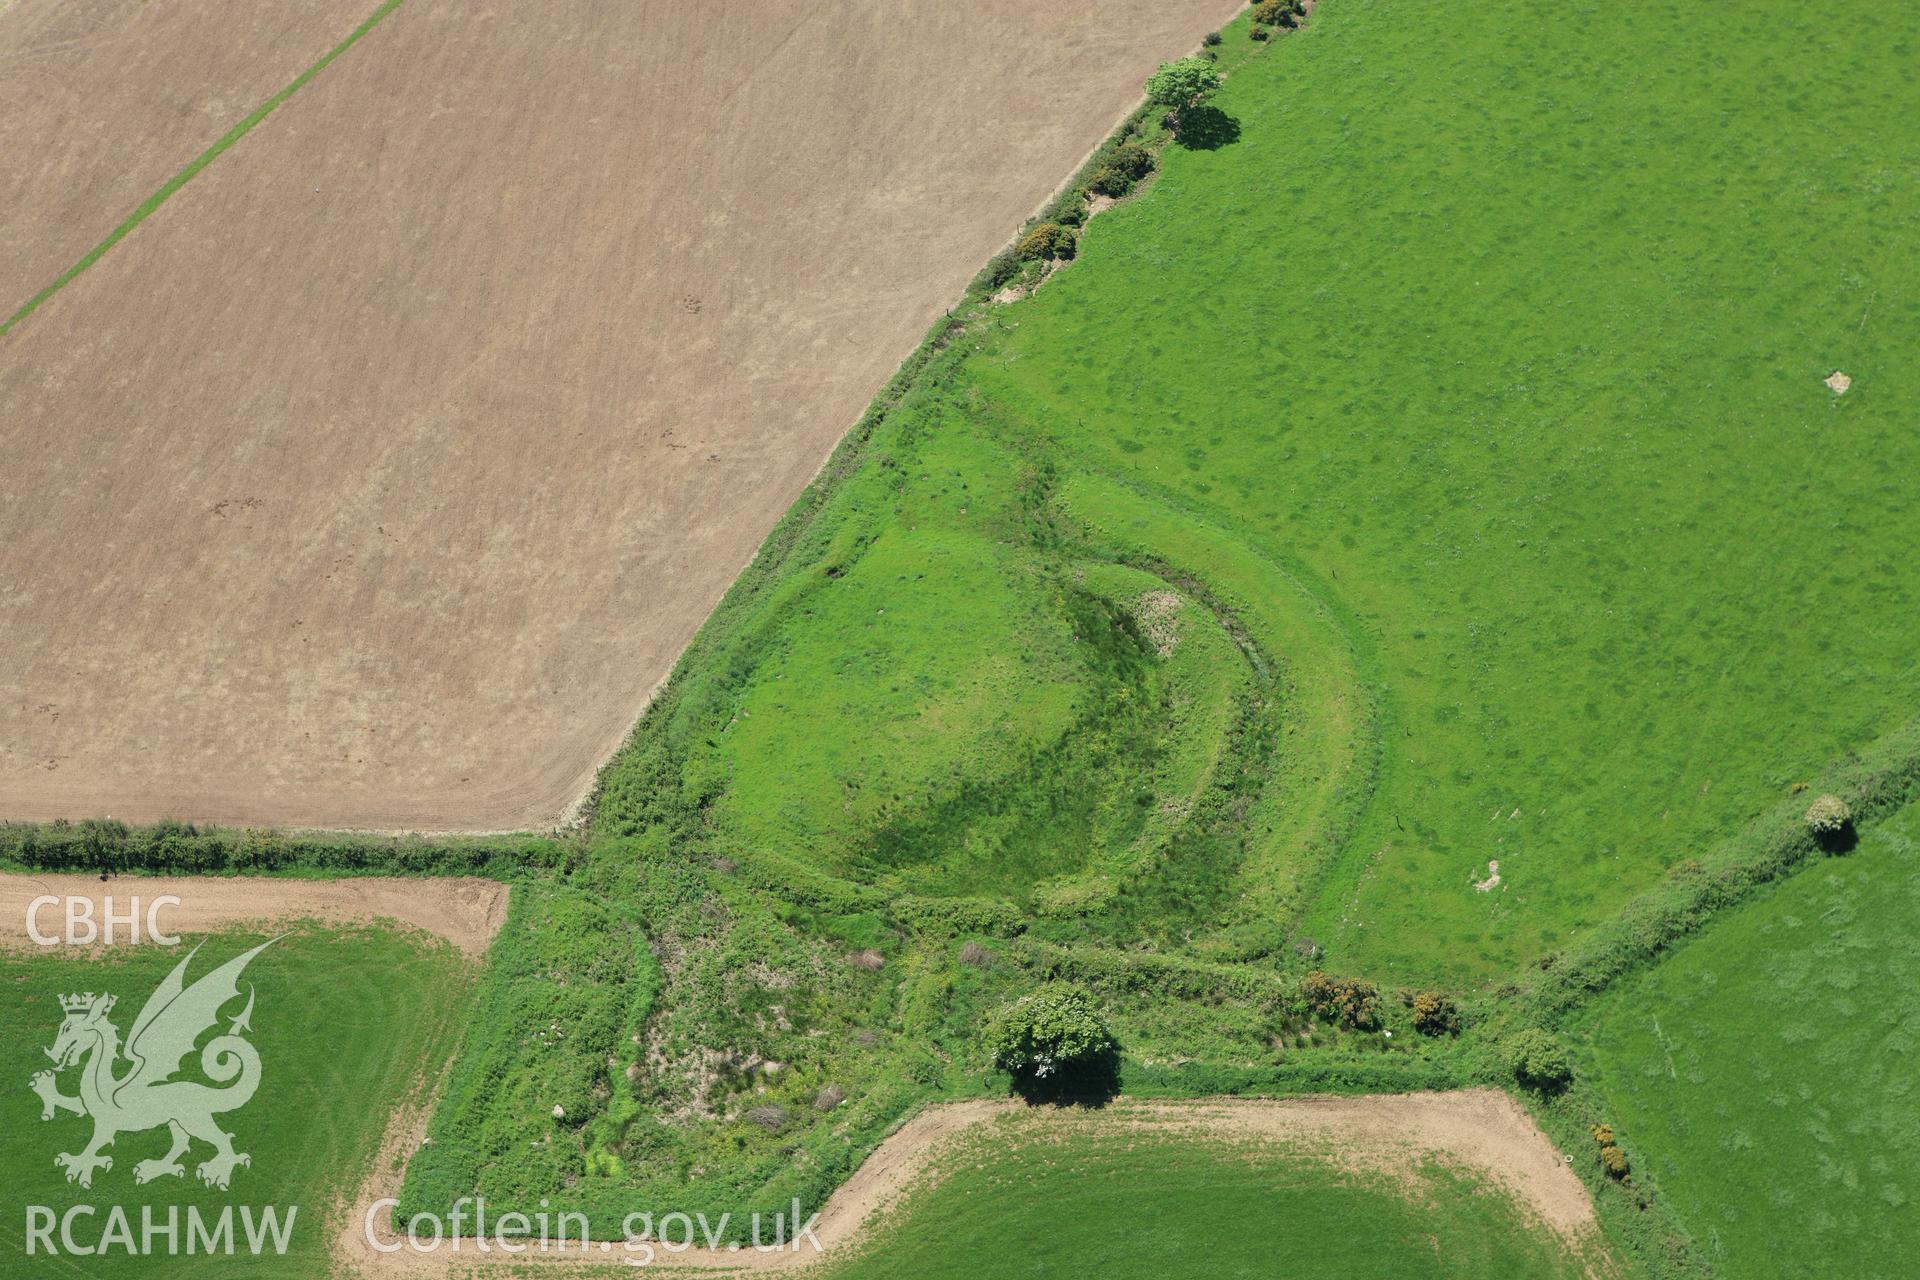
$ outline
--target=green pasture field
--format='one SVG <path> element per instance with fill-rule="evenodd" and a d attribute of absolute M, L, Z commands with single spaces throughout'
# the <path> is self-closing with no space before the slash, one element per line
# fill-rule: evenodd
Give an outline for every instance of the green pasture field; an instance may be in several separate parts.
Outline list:
<path fill-rule="evenodd" d="M 6 1170 L 8 1207 L 0 1224 L 0 1274 L 21 1276 L 272 1277 L 307 1280 L 326 1271 L 331 1228 L 368 1171 L 393 1107 L 440 1068 L 459 1042 L 471 1005 L 474 971 L 449 944 L 416 933 L 303 927 L 264 950 L 241 975 L 241 999 L 255 991 L 250 1040 L 260 1053 L 262 1082 L 248 1105 L 215 1117 L 252 1164 L 235 1170 L 225 1193 L 200 1184 L 193 1169 L 211 1150 L 198 1142 L 184 1159 L 185 1176 L 135 1184 L 134 1165 L 167 1153 L 165 1129 L 122 1134 L 108 1150 L 113 1168 L 94 1173 L 91 1189 L 68 1183 L 52 1157 L 81 1150 L 92 1132 L 92 1122 L 62 1110 L 46 1123 L 28 1077 L 50 1066 L 42 1051 L 53 1044 L 62 1020 L 62 994 L 107 991 L 119 998 L 111 1017 L 124 1038 L 147 997 L 196 942 L 201 948 L 187 975 L 190 981 L 267 939 L 240 932 L 185 939 L 182 946 L 0 954 L 0 1076 L 9 1082 L 0 1133 L 0 1169 Z M 96 1205 L 98 1216 L 75 1220 L 79 1244 L 98 1245 L 109 1205 L 124 1206 L 137 1233 L 142 1207 L 178 1207 L 183 1225 L 190 1206 L 212 1223 L 226 1207 L 299 1207 L 285 1255 L 130 1257 L 121 1249 L 93 1257 L 25 1255 L 24 1205 L 46 1206 L 62 1216 L 74 1205 Z M 62 1092 L 75 1093 L 78 1071 L 60 1074 Z M 197 1078 L 198 1055 L 187 1058 L 186 1078 Z M 240 1013 L 239 999 L 224 1013 Z"/>
<path fill-rule="evenodd" d="M 1509 0 L 1466 9 L 1418 0 L 1327 0 L 1306 28 L 1234 74 L 1215 102 L 1241 123 L 1238 142 L 1211 152 L 1171 149 L 1152 188 L 1092 222 L 1073 265 L 1003 317 L 958 378 L 968 396 L 1055 451 L 1062 472 L 1093 471 L 1154 500 L 1135 537 L 1151 547 L 1180 512 L 1206 519 L 1285 571 L 1265 574 L 1276 605 L 1332 617 L 1381 703 L 1384 752 L 1370 804 L 1304 925 L 1343 966 L 1404 978 L 1488 978 L 1570 938 L 1677 861 L 1830 760 L 1910 715 L 1920 684 L 1913 646 L 1920 508 L 1907 499 L 1920 448 L 1908 411 L 1920 384 L 1909 350 L 1920 327 L 1919 80 L 1908 73 L 1920 40 L 1911 12 L 1859 0 L 1798 13 L 1750 0 L 1704 6 L 1669 0 L 1633 11 Z M 1501 861 L 1501 890 L 1475 893 L 1491 859 Z M 1856 379 L 1843 398 L 1821 383 L 1837 368 Z M 1309 701 L 1347 694 L 1337 680 L 1305 688 Z"/>
<path fill-rule="evenodd" d="M 1911 807 L 1866 831 L 1854 852 L 1814 865 L 1732 912 L 1657 966 L 1607 994 L 1583 1019 L 1584 1053 L 1643 1176 L 1653 1178 L 1713 1265 L 1727 1277 L 1898 1276 L 1920 1255 L 1920 1164 L 1913 1155 L 1920 1133 L 1912 1055 L 1920 1040 L 1920 807 Z"/>
<path fill-rule="evenodd" d="M 1323 1280 L 1431 1277 L 1546 1279 L 1582 1276 L 1581 1267 L 1509 1199 L 1473 1177 L 1434 1165 L 1417 1171 L 1409 1185 L 1345 1173 L 1303 1154 L 1250 1145 L 1094 1131 L 1046 1141 L 994 1134 L 970 1140 L 947 1161 L 937 1183 L 912 1195 L 894 1210 L 862 1255 L 822 1272 L 833 1280 L 893 1278 L 1100 1276 L 1121 1280 L 1187 1277 L 1198 1280 L 1297 1275 Z"/>
<path fill-rule="evenodd" d="M 1916 309 L 1916 81 L 1900 73 L 1911 24 L 1881 5 L 1783 15 L 1759 4 L 1657 5 L 1631 22 L 1527 0 L 1461 13 L 1417 0 L 1326 1 L 1306 27 L 1234 67 L 1215 103 L 1239 125 L 1237 139 L 1210 151 L 1168 146 L 1150 187 L 1089 222 L 1076 259 L 1017 304 L 978 309 L 856 455 L 762 583 L 732 600 L 681 669 L 682 694 L 603 780 L 602 829 L 639 831 L 631 780 L 644 763 L 651 806 L 665 783 L 708 816 L 701 838 L 723 857 L 898 893 L 995 897 L 1042 918 L 1051 937 L 1172 944 L 1224 961 L 1320 953 L 1330 967 L 1403 983 L 1484 984 L 1569 941 L 1832 760 L 1903 721 L 1920 691 L 1911 642 L 1920 510 L 1903 497 L 1920 445 L 1908 422 Z M 1182 673 L 1143 640 L 1134 606 L 1153 589 L 1213 616 L 1186 628 L 1241 650 Z M 1843 398 L 1821 383 L 1837 367 L 1856 379 Z M 1122 563 L 1160 585 L 1092 573 Z"/>

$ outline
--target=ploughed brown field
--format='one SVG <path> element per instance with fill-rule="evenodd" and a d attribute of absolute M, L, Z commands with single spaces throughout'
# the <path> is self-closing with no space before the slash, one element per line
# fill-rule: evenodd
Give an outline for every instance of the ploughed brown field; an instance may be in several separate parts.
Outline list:
<path fill-rule="evenodd" d="M 367 19 L 378 0 L 312 0 L 275 4 L 222 3 L 214 0 L 0 0 L 0 239 L 0 320 L 4 320 L 113 230 L 162 184 Z"/>
<path fill-rule="evenodd" d="M 160 819 L 428 830 L 542 827 L 567 813 L 777 516 L 963 283 L 1132 104 L 1155 61 L 1181 55 L 1238 7 L 1229 0 L 1028 0 L 667 3 L 663 0 L 408 0 L 0 343 L 0 817 Z M 140 6 L 100 4 L 78 30 L 85 76 L 116 86 L 108 100 L 8 88 L 0 141 L 31 140 L 24 203 L 6 210 L 8 312 L 114 226 L 152 187 L 369 16 L 330 1 L 283 25 L 226 22 L 214 0 L 171 0 L 170 48 L 115 35 L 143 21 Z M 14 73 L 47 21 L 47 0 L 0 1 L 0 65 Z M 146 105 L 172 93 L 193 119 L 156 123 Z"/>

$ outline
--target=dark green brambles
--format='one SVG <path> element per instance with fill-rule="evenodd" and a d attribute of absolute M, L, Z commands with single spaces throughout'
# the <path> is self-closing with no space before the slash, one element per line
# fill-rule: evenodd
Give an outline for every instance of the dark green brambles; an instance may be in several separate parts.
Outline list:
<path fill-rule="evenodd" d="M 1250 16 L 1253 23 L 1289 29 L 1298 27 L 1305 14 L 1304 0 L 1263 0 L 1252 8 Z"/>
<path fill-rule="evenodd" d="M 1089 194 L 1115 198 L 1126 195 L 1132 189 L 1133 179 L 1118 168 L 1107 167 L 1095 171 L 1087 181 L 1085 189 Z"/>
<path fill-rule="evenodd" d="M 1515 1079 L 1526 1087 L 1539 1090 L 1552 1090 L 1563 1088 L 1573 1078 L 1573 1068 L 1565 1047 L 1550 1033 L 1540 1028 L 1527 1028 L 1511 1034 L 1501 1046 L 1505 1060 Z"/>
<path fill-rule="evenodd" d="M 1379 1025 L 1378 990 L 1373 984 L 1355 979 L 1330 977 L 1321 971 L 1316 970 L 1307 974 L 1301 984 L 1302 998 L 1315 1016 L 1358 1030 L 1373 1030 Z"/>
<path fill-rule="evenodd" d="M 1454 1035 L 1460 1031 L 1461 1023 L 1459 1011 L 1453 1000 L 1444 993 L 1436 991 L 1422 991 L 1413 996 L 1411 1005 L 1413 1025 L 1416 1031 L 1429 1036 Z"/>
<path fill-rule="evenodd" d="M 1136 181 L 1145 177 L 1155 168 L 1155 159 L 1152 151 L 1136 142 L 1128 141 L 1120 144 L 1108 154 L 1106 164 Z"/>

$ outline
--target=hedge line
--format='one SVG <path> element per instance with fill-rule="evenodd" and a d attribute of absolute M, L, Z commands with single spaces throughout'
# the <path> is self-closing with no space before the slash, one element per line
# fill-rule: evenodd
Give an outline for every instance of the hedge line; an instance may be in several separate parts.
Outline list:
<path fill-rule="evenodd" d="M 502 877 L 525 868 L 569 870 L 581 863 L 586 853 L 584 842 L 575 839 L 526 835 L 434 838 L 334 832 L 287 833 L 269 829 L 201 827 L 171 821 L 138 828 L 113 820 L 89 820 L 77 823 L 0 824 L 0 862 L 29 870 L 120 874 L 279 874 L 309 872 L 335 875 L 376 874 L 419 876 L 478 875 Z"/>
<path fill-rule="evenodd" d="M 1833 856 L 1816 842 L 1803 817 L 1811 796 L 1830 792 L 1848 800 L 1856 822 L 1870 822 L 1920 798 L 1920 720 L 1914 720 L 1833 764 L 1802 792 L 1784 799 L 1703 857 L 1676 865 L 1667 879 L 1565 951 L 1541 959 L 1542 970 L 1518 994 L 1502 1023 L 1556 1025 L 1617 982 L 1653 963 L 1711 922 L 1716 914 L 1744 902 L 1812 860 Z M 1651 1170 L 1636 1170 L 1630 1185 L 1607 1177 L 1587 1128 L 1608 1119 L 1606 1099 L 1577 1074 L 1570 1087 L 1559 1095 L 1521 1094 L 1546 1134 L 1572 1158 L 1571 1168 L 1588 1186 L 1607 1234 L 1658 1280 L 1692 1280 L 1714 1274 L 1694 1240 L 1666 1204 Z M 1504 1072 L 1488 1077 L 1507 1085 Z"/>
<path fill-rule="evenodd" d="M 1223 1095 L 1269 1097 L 1320 1093 L 1343 1094 L 1394 1093 L 1465 1088 L 1471 1077 L 1451 1060 L 1420 1058 L 1378 1058 L 1347 1061 L 1318 1057 L 1266 1066 L 1236 1066 L 1204 1063 L 1142 1064 L 1123 1059 L 1120 1087 L 1126 1096 L 1142 1098 L 1193 1098 Z"/>
<path fill-rule="evenodd" d="M 1152 995 L 1211 1003 L 1234 1000 L 1256 1003 L 1282 1003 L 1298 1001 L 1298 982 L 1273 971 L 1247 966 L 1224 965 L 1156 953 L 1127 952 L 1085 945 L 1068 947 L 1023 937 L 1012 940 L 1007 949 L 1008 959 L 1041 980 L 1079 983 L 1102 995 Z"/>
<path fill-rule="evenodd" d="M 1811 796 L 1829 791 L 1848 801 L 1857 822 L 1872 821 L 1920 796 L 1920 720 L 1912 721 L 1830 766 L 1804 793 L 1783 800 L 1737 835 L 1719 844 L 1703 859 L 1677 864 L 1663 883 L 1633 901 L 1566 951 L 1542 957 L 1541 972 L 1521 992 L 1516 1011 L 1522 1019 L 1552 1025 L 1626 975 L 1652 962 L 1706 924 L 1717 913 L 1743 901 L 1814 857 L 1827 857 L 1809 831 L 1803 815 Z"/>

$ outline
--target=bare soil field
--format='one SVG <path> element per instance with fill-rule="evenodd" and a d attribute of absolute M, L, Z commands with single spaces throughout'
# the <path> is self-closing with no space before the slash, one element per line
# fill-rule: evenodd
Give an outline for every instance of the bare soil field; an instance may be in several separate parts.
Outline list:
<path fill-rule="evenodd" d="M 1594 1252 L 1598 1274 L 1608 1270 L 1589 1193 L 1522 1108 L 1510 1096 L 1487 1088 L 1452 1092 L 1276 1100 L 1220 1099 L 1190 1102 L 1121 1102 L 1098 1111 L 1028 1107 L 1011 1101 L 970 1101 L 927 1108 L 889 1136 L 830 1198 L 815 1230 L 823 1251 L 759 1252 L 698 1246 L 679 1252 L 659 1251 L 651 1265 L 754 1271 L 793 1269 L 832 1256 L 857 1242 L 866 1224 L 923 1177 L 938 1174 L 942 1155 L 957 1138 L 994 1122 L 1020 1138 L 1063 1135 L 1095 1125 L 1126 1131 L 1194 1132 L 1228 1141 L 1273 1142 L 1357 1172 L 1412 1176 L 1426 1160 L 1438 1160 L 1485 1177 L 1502 1188 L 1568 1246 Z M 382 1210 L 371 1241 L 364 1227 L 369 1206 L 398 1192 L 397 1158 L 417 1148 L 425 1116 L 397 1115 L 377 1171 L 362 1188 L 349 1221 L 335 1238 L 335 1257 L 347 1275 L 458 1275 L 489 1263 L 603 1266 L 610 1260 L 603 1251 L 530 1247 L 523 1254 L 481 1253 L 472 1240 L 417 1249 L 393 1234 Z"/>
<path fill-rule="evenodd" d="M 539 6 L 409 0 L 0 344 L 0 814 L 428 830 L 538 828 L 565 815 L 767 530 L 949 298 L 1131 105 L 1155 61 L 1184 53 L 1237 7 L 1226 0 L 900 7 L 875 1 L 706 7 L 565 0 Z"/>
<path fill-rule="evenodd" d="M 259 877 L 128 877 L 102 881 L 93 876 L 0 874 L 0 950 L 34 950 L 26 916 L 31 902 L 42 895 L 92 900 L 94 921 L 104 920 L 109 907 L 124 914 L 135 896 L 141 900 L 142 923 L 147 905 L 168 894 L 180 901 L 161 910 L 156 923 L 167 933 L 202 933 L 234 925 L 306 920 L 340 923 L 397 922 L 446 938 L 471 960 L 481 959 L 506 918 L 509 889 L 505 884 L 478 878 L 419 879 L 375 877 L 320 881 Z M 59 928 L 61 909 L 48 908 L 38 924 L 43 935 Z"/>
<path fill-rule="evenodd" d="M 295 5 L 234 5 L 211 0 L 0 0 L 0 154 L 7 158 L 0 175 L 0 319 L 12 313 L 108 234 L 162 183 L 346 36 L 371 13 L 377 0 L 311 0 Z"/>

